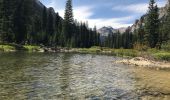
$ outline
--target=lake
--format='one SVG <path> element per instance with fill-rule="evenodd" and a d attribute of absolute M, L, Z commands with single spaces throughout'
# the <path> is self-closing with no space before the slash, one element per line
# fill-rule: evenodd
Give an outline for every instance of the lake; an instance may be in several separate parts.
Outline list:
<path fill-rule="evenodd" d="M 147 99 L 154 100 L 170 100 L 170 70 L 158 70 L 154 69 L 131 66 L 126 65 L 122 64 L 117 64 L 113 62 L 122 58 L 112 56 L 100 55 L 85 54 L 51 53 L 31 53 L 17 52 L 15 53 L 0 53 L 0 100 L 149 100 Z"/>

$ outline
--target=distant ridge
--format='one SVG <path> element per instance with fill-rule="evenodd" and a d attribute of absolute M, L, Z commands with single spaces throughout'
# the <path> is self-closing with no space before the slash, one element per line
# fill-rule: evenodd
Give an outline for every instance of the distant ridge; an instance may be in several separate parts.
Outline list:
<path fill-rule="evenodd" d="M 120 28 L 116 29 L 112 28 L 114 27 L 108 26 L 107 27 L 105 26 L 99 29 L 98 30 L 98 34 L 99 32 L 101 36 L 108 36 L 109 34 L 113 34 L 118 32 L 119 30 L 120 33 L 124 33 L 125 32 L 127 28 L 125 27 Z"/>

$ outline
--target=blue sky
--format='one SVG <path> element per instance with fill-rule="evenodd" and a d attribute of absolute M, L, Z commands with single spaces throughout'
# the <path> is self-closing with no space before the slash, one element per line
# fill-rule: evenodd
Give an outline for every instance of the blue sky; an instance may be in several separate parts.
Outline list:
<path fill-rule="evenodd" d="M 74 18 L 79 20 L 80 21 L 88 21 L 90 27 L 97 26 L 97 28 L 101 28 L 103 26 L 112 26 L 113 28 L 117 28 L 131 26 L 134 22 L 135 20 L 140 18 L 141 16 L 142 15 L 146 13 L 148 8 L 148 4 L 149 0 L 73 0 L 73 4 Z M 48 7 L 53 7 L 57 13 L 58 12 L 63 18 L 64 14 L 65 4 L 66 0 L 40 0 L 42 3 Z M 160 7 L 164 6 L 167 0 L 156 0 L 157 3 L 159 7 Z"/>

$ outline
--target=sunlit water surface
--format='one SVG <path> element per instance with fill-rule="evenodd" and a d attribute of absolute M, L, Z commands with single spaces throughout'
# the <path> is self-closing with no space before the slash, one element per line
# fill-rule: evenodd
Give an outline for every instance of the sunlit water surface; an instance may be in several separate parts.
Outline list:
<path fill-rule="evenodd" d="M 166 100 L 170 100 L 170 71 L 166 70 L 159 70 L 144 68 L 135 67 L 119 64 L 114 63 L 114 61 L 122 59 L 117 57 L 100 55 L 82 54 L 44 53 L 0 53 L 0 100 L 150 100 L 159 100 L 163 99 Z"/>

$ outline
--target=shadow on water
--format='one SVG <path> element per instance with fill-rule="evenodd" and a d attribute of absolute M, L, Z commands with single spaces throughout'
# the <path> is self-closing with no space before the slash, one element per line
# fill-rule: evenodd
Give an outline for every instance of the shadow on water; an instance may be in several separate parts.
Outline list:
<path fill-rule="evenodd" d="M 70 62 L 71 54 L 67 54 L 67 55 L 64 54 L 61 58 L 62 62 L 62 65 L 60 71 L 60 80 L 59 80 L 61 85 L 60 88 L 61 93 L 59 97 L 59 98 L 63 98 L 64 100 L 68 100 L 69 98 L 69 93 L 72 91 L 69 91 L 69 78 L 70 80 L 69 73 L 69 69 L 70 63 L 69 65 Z"/>
<path fill-rule="evenodd" d="M 85 100 L 149 100 L 147 99 L 156 100 L 162 100 L 160 99 L 169 100 L 170 98 L 170 78 L 170 74 L 169 70 L 157 70 L 146 68 L 132 67 L 121 64 L 116 64 L 112 62 L 121 58 L 111 56 L 99 55 L 81 54 L 45 53 L 29 53 L 19 52 L 17 53 L 0 53 L 0 100 L 21 100 L 25 99 L 32 100 Z"/>

